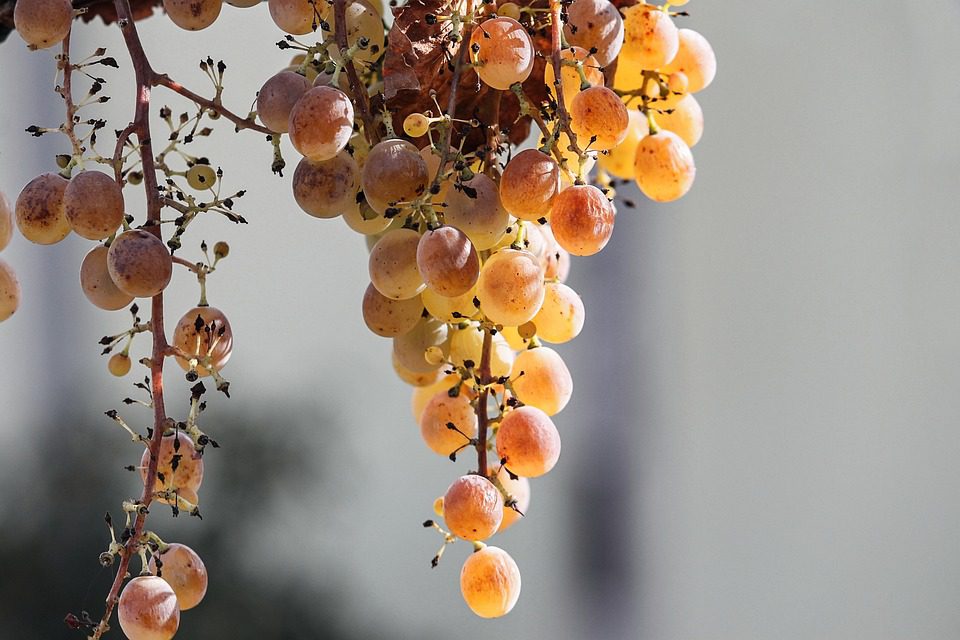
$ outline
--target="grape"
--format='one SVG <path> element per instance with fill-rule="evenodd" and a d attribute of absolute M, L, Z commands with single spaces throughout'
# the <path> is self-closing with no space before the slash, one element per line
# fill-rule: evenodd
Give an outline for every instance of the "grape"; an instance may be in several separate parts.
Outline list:
<path fill-rule="evenodd" d="M 333 218 L 348 210 L 359 209 L 356 197 L 360 180 L 360 172 L 355 159 L 344 149 L 331 159 L 319 161 L 303 158 L 298 164 L 292 180 L 294 197 L 301 209 L 312 216 L 319 218 Z"/>
<path fill-rule="evenodd" d="M 197 358 L 200 362 L 196 367 L 197 374 L 202 377 L 212 375 L 210 367 L 220 371 L 227 363 L 231 356 L 233 339 L 232 329 L 226 316 L 217 307 L 199 306 L 193 308 L 184 314 L 176 325 L 171 344 L 186 353 Z M 186 371 L 190 370 L 190 360 L 177 356 L 177 363 Z"/>
<path fill-rule="evenodd" d="M 501 465 L 495 474 L 491 472 L 491 478 L 495 476 L 502 487 L 511 498 L 516 501 L 516 508 L 504 505 L 503 516 L 498 533 L 506 529 L 522 518 L 521 514 L 526 514 L 530 503 L 531 491 L 529 479 L 523 477 L 511 478 L 509 471 Z"/>
<path fill-rule="evenodd" d="M 226 3 L 238 8 L 251 8 L 260 4 L 262 0 L 224 0 Z"/>
<path fill-rule="evenodd" d="M 477 615 L 484 618 L 497 618 L 510 612 L 518 600 L 521 589 L 521 577 L 517 565 L 507 552 L 497 547 L 485 546 L 468 557 L 461 570 L 460 579 L 461 592 L 468 607 Z"/>
<path fill-rule="evenodd" d="M 371 251 L 368 264 L 371 281 L 380 293 L 389 298 L 400 300 L 415 297 L 426 287 L 417 265 L 417 253 L 420 237 L 417 232 L 411 229 L 402 228 L 387 232 L 376 244 Z"/>
<path fill-rule="evenodd" d="M 571 375 L 561 356 L 550 347 L 540 347 L 519 352 L 512 368 L 513 389 L 517 399 L 527 405 L 534 406 L 551 416 L 561 411 L 568 403 L 573 391 L 573 383 Z"/>
<path fill-rule="evenodd" d="M 538 337 L 546 341 L 554 343 L 565 343 L 576 337 L 582 330 L 585 320 L 585 308 L 579 295 L 570 287 L 561 283 L 546 283 L 544 301 L 533 321 L 536 326 Z"/>
<path fill-rule="evenodd" d="M 629 123 L 626 135 L 623 140 L 606 154 L 600 156 L 599 161 L 600 168 L 621 179 L 631 179 L 635 178 L 634 167 L 634 161 L 636 153 L 636 148 L 640 140 L 649 133 L 648 119 L 641 113 L 633 108 L 628 110 Z"/>
<path fill-rule="evenodd" d="M 125 636 L 130 640 L 170 640 L 176 634 L 180 619 L 180 611 L 175 592 L 167 582 L 155 576 L 138 576 L 127 583 L 121 592 L 117 606 L 119 624 Z"/>
<path fill-rule="evenodd" d="M 525 28 L 514 19 L 506 17 L 498 17 L 483 22 L 473 30 L 470 40 L 470 45 L 477 64 L 476 71 L 481 80 L 490 87 L 501 90 L 508 90 L 512 84 L 525 81 L 533 71 L 535 53 L 531 39 Z"/>
<path fill-rule="evenodd" d="M 550 157 L 536 149 L 527 149 L 512 157 L 504 169 L 499 186 L 499 193 L 504 209 L 516 217 L 525 220 L 534 220 L 549 216 L 553 199 L 560 190 L 560 169 L 558 164 Z"/>
<path fill-rule="evenodd" d="M 81 237 L 91 240 L 101 240 L 113 234 L 123 222 L 124 212 L 124 201 L 121 188 L 113 178 L 104 173 L 96 171 L 84 171 L 73 177 L 66 186 L 64 193 L 64 207 L 66 217 L 72 229 Z"/>
<path fill-rule="evenodd" d="M 130 371 L 132 364 L 130 357 L 125 353 L 116 353 L 108 361 L 108 369 L 111 374 L 117 377 L 123 377 Z"/>
<path fill-rule="evenodd" d="M 474 286 L 479 276 L 480 263 L 476 249 L 465 234 L 457 228 L 450 226 L 444 226 L 424 233 L 419 240 L 416 256 L 418 270 L 428 288 L 444 296 L 453 297 L 464 294 Z"/>
<path fill-rule="evenodd" d="M 590 87 L 573 98 L 571 110 L 571 128 L 577 136 L 581 148 L 589 147 L 596 150 L 607 150 L 616 146 L 626 137 L 629 121 L 627 110 L 620 98 L 615 92 L 605 87 Z"/>
<path fill-rule="evenodd" d="M 476 326 L 468 326 L 468 327 L 454 331 L 450 340 L 450 359 L 456 366 L 465 366 L 466 361 L 472 361 L 474 367 L 479 368 L 481 364 L 482 348 L 484 332 Z M 498 333 L 492 336 L 490 358 L 490 375 L 495 378 L 509 376 L 515 359 L 515 355 L 504 337 Z"/>
<path fill-rule="evenodd" d="M 419 424 L 425 408 L 432 398 L 440 392 L 448 393 L 451 388 L 459 387 L 459 393 L 464 394 L 469 394 L 471 390 L 465 385 L 463 385 L 459 374 L 454 373 L 442 375 L 437 381 L 422 387 L 416 387 L 412 390 L 411 401 L 411 411 L 416 422 Z"/>
<path fill-rule="evenodd" d="M 448 224 L 456 227 L 466 234 L 478 251 L 484 251 L 494 246 L 504 234 L 509 222 L 509 215 L 500 202 L 498 186 L 491 178 L 483 174 L 476 174 L 473 178 L 462 183 L 461 188 L 455 187 L 448 192 L 446 200 L 448 205 L 444 212 L 444 221 Z"/>
<path fill-rule="evenodd" d="M 554 237 L 550 227 L 541 227 L 541 232 L 549 235 L 550 248 L 546 253 L 542 262 L 545 270 L 544 277 L 548 280 L 555 280 L 561 282 L 565 282 L 569 274 L 571 263 L 570 253 L 565 249 L 559 246 Z"/>
<path fill-rule="evenodd" d="M 284 133 L 288 131 L 290 114 L 295 104 L 311 87 L 310 81 L 304 75 L 284 70 L 270 77 L 261 88 L 257 95 L 256 109 L 258 117 L 265 126 L 275 132 Z"/>
<path fill-rule="evenodd" d="M 475 438 L 477 431 L 477 417 L 470 403 L 470 397 L 463 393 L 451 398 L 446 390 L 440 390 L 435 393 L 427 403 L 420 415 L 419 424 L 422 438 L 431 450 L 440 455 L 445 457 L 468 443 L 467 438 Z M 453 424 L 461 432 L 448 428 L 447 424 Z"/>
<path fill-rule="evenodd" d="M 501 421 L 496 438 L 497 453 L 509 471 L 519 476 L 531 478 L 540 476 L 550 471 L 558 461 L 561 449 L 560 436 L 551 418 L 543 411 L 533 406 L 524 406 L 506 413 Z"/>
<path fill-rule="evenodd" d="M 699 33 L 690 29 L 679 29 L 679 49 L 673 60 L 661 70 L 666 73 L 683 72 L 687 77 L 688 83 L 687 90 L 691 93 L 696 93 L 710 85 L 716 75 L 717 65 L 715 54 L 707 39 Z"/>
<path fill-rule="evenodd" d="M 561 50 L 560 55 L 561 61 L 580 61 L 583 66 L 584 75 L 591 86 L 604 86 L 604 76 L 595 57 L 582 47 L 572 46 Z M 580 93 L 582 80 L 579 71 L 573 66 L 561 65 L 561 80 L 565 107 L 569 109 L 575 96 Z M 547 59 L 544 70 L 544 82 L 556 96 L 555 82 L 556 78 L 552 61 Z"/>
<path fill-rule="evenodd" d="M 217 177 L 216 171 L 210 166 L 206 164 L 196 164 L 188 169 L 186 176 L 189 186 L 193 189 L 199 191 L 206 190 L 212 188 L 216 181 Z"/>
<path fill-rule="evenodd" d="M 64 202 L 64 194 L 68 181 L 57 174 L 45 173 L 31 180 L 23 189 L 17 199 L 15 207 L 17 225 L 22 235 L 31 242 L 46 245 L 57 243 L 66 237 L 71 231 L 70 224 L 66 217 Z"/>
<path fill-rule="evenodd" d="M 383 337 L 396 337 L 411 331 L 420 319 L 423 311 L 423 306 L 419 297 L 397 300 L 382 295 L 371 282 L 366 289 L 362 303 L 362 312 L 364 321 L 369 329 L 374 333 Z"/>
<path fill-rule="evenodd" d="M 511 18 L 515 20 L 519 20 L 521 15 L 520 7 L 516 3 L 510 2 L 506 2 L 496 8 L 496 14 L 499 16 Z"/>
<path fill-rule="evenodd" d="M 690 147 L 695 146 L 702 137 L 704 125 L 703 112 L 698 102 L 692 94 L 688 94 L 678 101 L 670 113 L 655 114 L 655 119 L 658 125 L 665 129 L 676 133 Z"/>
<path fill-rule="evenodd" d="M 61 42 L 66 36 L 70 30 L 73 17 L 73 8 L 70 0 L 23 0 L 16 3 L 13 12 L 14 25 L 19 35 L 30 47 L 42 49 L 51 47 Z"/>
<path fill-rule="evenodd" d="M 678 30 L 669 14 L 656 6 L 640 4 L 623 9 L 625 34 L 625 39 L 618 64 L 626 64 L 649 70 L 659 69 L 674 59 L 680 46 Z"/>
<path fill-rule="evenodd" d="M 457 536 L 467 540 L 475 541 L 487 539 L 499 529 L 503 516 L 503 499 L 498 489 L 486 478 L 480 475 L 471 474 L 460 477 L 449 486 L 443 498 L 443 507 L 444 519 L 450 532 Z"/>
<path fill-rule="evenodd" d="M 365 200 L 356 206 L 347 208 L 342 215 L 343 219 L 349 227 L 358 233 L 368 236 L 379 234 L 387 229 L 390 225 L 392 220 L 374 211 Z"/>
<path fill-rule="evenodd" d="M 391 361 L 395 372 L 400 379 L 407 384 L 417 388 L 428 386 L 435 383 L 441 376 L 441 372 L 438 368 L 427 371 L 414 371 L 404 366 L 397 357 L 397 355 L 394 351 L 391 355 Z"/>
<path fill-rule="evenodd" d="M 0 191 L 0 252 L 8 246 L 13 234 L 13 211 L 10 206 L 9 202 L 4 194 Z"/>
<path fill-rule="evenodd" d="M 445 322 L 455 323 L 474 316 L 478 310 L 473 301 L 476 294 L 475 286 L 460 296 L 448 297 L 438 294 L 428 288 L 421 293 L 421 298 L 423 305 L 432 316 Z"/>
<path fill-rule="evenodd" d="M 492 322 L 506 326 L 517 326 L 532 319 L 542 304 L 544 293 L 543 273 L 539 263 L 535 256 L 529 252 L 520 250 L 506 249 L 491 255 L 482 267 L 477 287 L 477 293 L 483 312 Z"/>
<path fill-rule="evenodd" d="M 680 71 L 676 71 L 669 74 L 667 79 L 668 89 L 675 93 L 684 94 L 689 92 L 689 80 L 686 74 Z"/>
<path fill-rule="evenodd" d="M 349 98 L 340 90 L 332 87 L 321 86 L 309 89 L 296 103 L 290 113 L 288 128 L 290 140 L 296 150 L 303 155 L 316 161 L 329 160 L 342 151 L 353 134 L 354 110 Z"/>
<path fill-rule="evenodd" d="M 676 134 L 667 130 L 662 130 L 657 133 L 648 135 L 641 139 L 637 147 L 634 166 L 637 184 L 642 192 L 651 199 L 658 202 L 668 202 L 678 199 L 687 193 L 693 184 L 696 170 L 693 156 L 688 145 Z"/>
<path fill-rule="evenodd" d="M 619 54 L 624 38 L 624 28 L 622 19 L 616 7 L 607 0 L 575 0 L 567 6 L 567 22 L 564 27 L 564 33 L 568 42 L 589 51 L 595 47 L 594 56 L 601 66 L 609 65 Z"/>
<path fill-rule="evenodd" d="M 327 11 L 328 4 L 322 0 L 268 0 L 268 6 L 270 15 L 276 25 L 285 32 L 294 35 L 304 35 L 312 32 L 319 24 L 319 20 L 323 18 Z"/>
<path fill-rule="evenodd" d="M 417 148 L 409 142 L 398 139 L 388 139 L 380 142 L 371 149 L 362 170 L 361 181 L 366 200 L 375 211 L 382 214 L 394 203 L 410 201 L 415 199 L 425 191 L 429 180 L 426 165 Z"/>
<path fill-rule="evenodd" d="M 210 26 L 217 20 L 222 8 L 222 0 L 163 0 L 164 8 L 171 20 L 178 26 L 185 30 L 198 31 Z"/>
<path fill-rule="evenodd" d="M 170 543 L 161 553 L 152 555 L 148 567 L 152 575 L 158 575 L 171 586 L 175 593 L 181 611 L 189 610 L 199 604 L 206 592 L 208 583 L 208 575 L 204 564 L 198 554 L 188 546 L 177 543 Z M 158 559 L 160 564 L 158 571 Z"/>
<path fill-rule="evenodd" d="M 193 440 L 183 432 L 163 436 L 158 456 L 157 476 L 153 488 L 154 494 L 167 490 L 189 490 L 193 492 L 192 498 L 196 498 L 196 494 L 202 483 L 204 471 L 203 459 L 196 451 Z M 140 470 L 141 479 L 145 484 L 150 458 L 149 449 L 145 449 L 140 462 Z M 157 495 L 157 500 L 169 504 L 173 501 Z M 176 469 L 172 468 L 175 459 L 177 463 Z M 195 504 L 196 500 L 189 500 Z"/>
<path fill-rule="evenodd" d="M 498 333 L 504 337 L 510 347 L 515 351 L 520 352 L 528 348 L 528 341 L 520 336 L 517 327 L 511 327 L 505 326 Z"/>
<path fill-rule="evenodd" d="M 418 113 L 410 113 L 405 119 L 403 123 L 403 128 L 405 133 L 412 138 L 416 138 L 424 136 L 428 132 L 430 121 L 424 114 Z"/>
<path fill-rule="evenodd" d="M 155 235 L 139 228 L 121 233 L 111 245 L 108 252 L 107 261 L 109 275 L 120 291 L 135 297 L 152 297 L 164 290 L 172 276 L 172 259 L 166 247 Z"/>
<path fill-rule="evenodd" d="M 425 358 L 425 351 L 432 346 L 444 347 L 448 337 L 448 329 L 446 324 L 432 319 L 421 319 L 412 330 L 393 339 L 393 352 L 397 357 L 398 362 L 405 368 L 416 373 L 427 373 L 438 370 L 439 365 L 428 363 Z M 428 382 L 434 382 L 435 377 Z"/>
<path fill-rule="evenodd" d="M 600 189 L 592 185 L 574 185 L 562 191 L 555 200 L 550 226 L 558 244 L 572 254 L 581 256 L 592 255 L 600 251 L 607 243 L 612 235 L 616 213 L 614 207 Z"/>
<path fill-rule="evenodd" d="M 571 140 L 566 132 L 561 132 L 555 146 L 565 161 L 561 175 L 562 188 L 574 182 L 574 176 L 578 175 L 585 176 L 592 170 L 597 158 L 597 151 L 584 149 L 589 144 L 589 139 L 578 138 L 577 145 L 584 153 L 585 157 L 582 168 L 580 156 L 571 148 Z"/>
<path fill-rule="evenodd" d="M 15 273 L 12 267 L 5 261 L 0 258 L 0 323 L 11 317 L 17 310 L 19 306 L 21 295 L 21 289 Z"/>
<path fill-rule="evenodd" d="M 133 297 L 118 288 L 110 276 L 108 268 L 108 247 L 101 245 L 91 250 L 85 257 L 80 268 L 80 285 L 87 299 L 96 307 L 106 310 L 118 310 L 126 307 L 133 301 Z"/>
<path fill-rule="evenodd" d="M 356 50 L 352 59 L 361 63 L 373 63 L 382 56 L 385 50 L 385 32 L 381 15 L 373 6 L 364 0 L 354 0 L 345 7 L 345 16 L 347 31 L 347 47 L 353 47 L 362 39 L 366 39 L 368 43 L 367 48 Z M 336 44 L 332 44 L 326 49 L 332 60 L 339 62 L 341 58 L 339 48 Z M 336 27 L 332 12 L 330 16 L 331 37 L 336 34 Z"/>

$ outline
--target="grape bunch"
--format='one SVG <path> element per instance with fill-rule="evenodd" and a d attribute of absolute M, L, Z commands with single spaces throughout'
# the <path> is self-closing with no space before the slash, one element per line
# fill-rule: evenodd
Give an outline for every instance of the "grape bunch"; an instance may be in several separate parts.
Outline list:
<path fill-rule="evenodd" d="M 80 286 L 91 303 L 106 311 L 130 308 L 131 328 L 101 340 L 111 374 L 125 377 L 132 369 L 130 347 L 137 335 L 152 334 L 151 356 L 140 361 L 149 373 L 137 386 L 152 411 L 152 425 L 143 436 L 113 409 L 106 414 L 146 449 L 136 467 L 144 486 L 142 498 L 123 502 L 126 520 L 119 540 L 108 515 L 111 542 L 100 561 L 119 565 L 102 620 L 70 614 L 67 624 L 88 630 L 95 640 L 106 632 L 115 606 L 122 630 L 131 640 L 172 638 L 181 612 L 198 604 L 206 589 L 207 573 L 197 553 L 183 545 L 165 542 L 144 524 L 152 501 L 197 516 L 206 448 L 219 446 L 199 425 L 207 377 L 229 398 L 229 384 L 220 373 L 232 354 L 233 333 L 226 315 L 207 301 L 207 279 L 230 251 L 226 243 L 200 244 L 203 260 L 189 261 L 177 255 L 189 226 L 199 216 L 218 215 L 240 225 L 247 220 L 233 208 L 245 191 L 224 192 L 223 171 L 190 146 L 213 132 L 207 121 L 222 119 L 265 135 L 272 149 L 271 169 L 281 176 L 286 166 L 280 142 L 285 135 L 299 157 L 290 179 L 295 203 L 315 219 L 339 218 L 367 240 L 369 284 L 359 298 L 361 315 L 370 332 L 391 340 L 392 368 L 412 389 L 411 409 L 423 442 L 433 454 L 470 464 L 432 504 L 436 516 L 423 523 L 443 538 L 432 565 L 459 539 L 473 546 L 460 571 L 460 590 L 470 610 L 487 619 L 505 615 L 517 604 L 522 584 L 517 564 L 506 551 L 487 542 L 522 519 L 531 502 L 531 481 L 553 470 L 562 452 L 558 417 L 573 395 L 573 377 L 556 346 L 573 340 L 585 326 L 584 301 L 567 283 L 572 257 L 595 255 L 610 242 L 617 213 L 616 181 L 633 181 L 652 201 L 671 202 L 688 193 L 696 173 L 691 149 L 703 134 L 703 115 L 694 94 L 711 84 L 717 71 L 715 55 L 703 35 L 677 26 L 687 0 L 658 5 L 630 0 L 535 0 L 528 3 L 427 0 L 385 7 L 367 0 L 267 0 L 265 10 L 284 35 L 277 45 L 296 56 L 264 82 L 247 117 L 230 112 L 222 102 L 226 65 L 207 57 L 199 65 L 213 84 L 214 98 L 205 98 L 151 68 L 139 40 L 128 0 L 113 0 L 139 86 L 133 120 L 118 132 L 113 152 L 104 156 L 95 145 L 107 122 L 78 113 L 95 106 L 106 82 L 95 71 L 119 64 L 101 48 L 79 64 L 70 60 L 70 34 L 74 13 L 69 0 L 19 0 L 14 15 L 18 33 L 33 50 L 60 45 L 58 92 L 67 108 L 64 123 L 55 129 L 31 125 L 30 134 L 65 133 L 72 151 L 57 157 L 58 172 L 41 174 L 22 189 L 13 210 L 0 193 L 0 250 L 10 239 L 14 222 L 24 238 L 38 244 L 55 244 L 72 233 L 95 243 L 80 265 Z M 197 279 L 199 303 L 183 313 L 166 340 L 162 296 L 179 266 Z M 213 24 L 223 9 L 221 0 L 164 0 L 163 9 L 177 27 L 194 32 Z M 190 383 L 190 411 L 182 422 L 168 416 L 163 403 L 164 360 L 174 358 Z M 0 321 L 12 315 L 21 299 L 13 269 L 0 259 Z M 166 87 L 193 105 L 177 117 L 169 106 L 152 111 L 149 88 Z M 142 184 L 147 197 L 146 212 L 128 213 L 123 189 Z M 164 148 L 153 148 L 150 115 L 158 116 L 171 131 Z M 74 103 L 72 81 L 79 73 L 92 81 L 85 100 Z M 124 582 L 132 557 L 141 559 L 141 575 Z M 232 6 L 254 9 L 258 0 L 227 0 Z M 150 298 L 150 320 L 141 320 L 139 303 Z"/>

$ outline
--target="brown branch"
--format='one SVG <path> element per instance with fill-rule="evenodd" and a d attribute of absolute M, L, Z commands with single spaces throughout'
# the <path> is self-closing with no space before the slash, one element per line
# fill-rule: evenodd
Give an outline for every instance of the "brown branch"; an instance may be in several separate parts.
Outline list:
<path fill-rule="evenodd" d="M 191 91 L 172 79 L 166 74 L 156 74 L 151 71 L 152 76 L 151 81 L 151 86 L 163 86 L 187 98 L 203 108 L 214 111 L 234 123 L 238 131 L 248 129 L 269 135 L 277 135 L 277 133 L 261 125 L 257 124 L 252 117 L 242 117 L 228 110 L 217 100 L 209 100 Z"/>
<path fill-rule="evenodd" d="M 480 367 L 477 374 L 481 387 L 478 397 L 476 411 L 478 422 L 478 438 L 477 442 L 478 466 L 478 473 L 483 476 L 487 476 L 488 472 L 487 450 L 488 422 L 487 405 L 491 380 L 491 365 L 492 333 L 490 329 L 485 328 L 481 356 Z"/>
<path fill-rule="evenodd" d="M 561 0 L 550 0 L 551 22 L 551 61 L 555 78 L 554 83 L 557 101 L 557 116 L 562 131 L 567 133 L 572 150 L 582 157 L 584 153 L 578 145 L 576 135 L 570 127 L 570 117 L 565 105 L 564 95 L 562 83 L 562 62 L 560 53 L 562 37 Z"/>
<path fill-rule="evenodd" d="M 73 67 L 70 61 L 70 44 L 72 29 L 70 29 L 62 42 L 62 52 L 58 61 L 58 67 L 63 71 L 63 84 L 58 90 L 66 106 L 66 118 L 62 129 L 64 134 L 69 138 L 72 146 L 73 157 L 68 169 L 83 156 L 83 149 L 75 132 L 75 118 L 77 109 L 72 96 L 72 75 Z"/>
<path fill-rule="evenodd" d="M 370 106 L 365 86 L 360 80 L 352 60 L 347 54 L 348 47 L 346 17 L 345 13 L 346 7 L 346 0 L 334 0 L 334 24 L 336 43 L 341 55 L 341 59 L 347 75 L 354 103 L 363 123 L 365 135 L 371 146 L 377 143 L 379 139 L 373 117 L 370 111 Z"/>
<path fill-rule="evenodd" d="M 453 122 L 456 112 L 456 97 L 466 53 L 469 47 L 466 41 L 467 29 L 471 19 L 464 21 L 461 28 L 458 52 L 454 67 L 447 109 L 448 125 L 444 133 L 444 137 L 441 149 L 441 160 L 430 190 L 432 194 L 438 188 L 444 171 L 449 160 L 453 129 Z M 469 19 L 473 10 L 473 0 L 466 0 L 465 14 Z"/>

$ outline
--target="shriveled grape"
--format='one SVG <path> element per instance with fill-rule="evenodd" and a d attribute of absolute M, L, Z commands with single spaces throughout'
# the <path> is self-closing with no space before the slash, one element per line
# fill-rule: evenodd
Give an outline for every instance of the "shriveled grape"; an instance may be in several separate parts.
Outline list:
<path fill-rule="evenodd" d="M 170 490 L 186 489 L 194 492 L 198 491 L 202 483 L 204 471 L 203 459 L 196 451 L 193 440 L 184 432 L 163 436 L 158 454 L 157 475 L 153 488 L 154 493 Z M 150 460 L 150 452 L 147 448 L 142 455 L 139 469 L 142 481 L 146 482 L 148 467 Z M 157 495 L 157 499 L 168 504 L 173 501 Z"/>
<path fill-rule="evenodd" d="M 555 200 L 550 226 L 557 243 L 572 254 L 581 256 L 592 255 L 600 251 L 607 243 L 612 235 L 616 213 L 614 208 L 602 191 L 593 185 L 574 185 L 561 192 Z"/>
<path fill-rule="evenodd" d="M 484 618 L 497 618 L 510 612 L 518 600 L 521 589 L 521 577 L 517 565 L 507 552 L 497 547 L 485 546 L 468 557 L 461 570 L 460 579 L 461 593 L 468 607 L 477 615 Z"/>
<path fill-rule="evenodd" d="M 505 167 L 500 181 L 499 192 L 503 207 L 511 214 L 518 218 L 532 221 L 549 216 L 554 198 L 560 190 L 560 168 L 554 159 L 535 149 L 527 149 L 512 157 Z"/>
<path fill-rule="evenodd" d="M 186 312 L 178 322 L 173 333 L 172 344 L 199 361 L 195 371 L 202 377 L 212 375 L 211 367 L 219 371 L 226 365 L 232 354 L 233 335 L 230 323 L 222 311 L 215 307 L 207 306 L 197 306 Z M 190 369 L 190 363 L 188 359 L 178 356 L 176 361 L 186 371 Z"/>
<path fill-rule="evenodd" d="M 460 477 L 449 486 L 444 496 L 443 503 L 444 520 L 451 533 L 466 540 L 476 541 L 488 538 L 498 530 L 503 517 L 503 499 L 497 488 L 486 477 L 471 474 Z"/>

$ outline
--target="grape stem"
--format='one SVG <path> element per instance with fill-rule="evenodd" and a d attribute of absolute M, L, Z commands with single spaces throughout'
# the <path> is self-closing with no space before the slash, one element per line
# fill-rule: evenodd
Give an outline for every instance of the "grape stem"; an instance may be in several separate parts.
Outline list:
<path fill-rule="evenodd" d="M 477 401 L 476 412 L 478 423 L 478 437 L 476 446 L 478 457 L 478 473 L 483 476 L 488 476 L 487 446 L 488 426 L 489 420 L 487 410 L 487 404 L 489 393 L 489 385 L 491 381 L 491 365 L 492 333 L 489 328 L 485 328 L 481 354 L 480 366 L 477 375 L 480 388 Z"/>
<path fill-rule="evenodd" d="M 349 48 L 347 40 L 346 9 L 346 0 L 334 0 L 334 24 L 336 43 L 341 53 L 341 57 L 348 79 L 353 101 L 361 117 L 364 127 L 365 136 L 371 146 L 377 143 L 379 138 L 370 108 L 366 90 L 359 77 L 351 57 L 347 53 Z"/>
<path fill-rule="evenodd" d="M 83 149 L 75 132 L 75 116 L 78 108 L 73 101 L 72 92 L 72 75 L 73 67 L 70 60 L 70 42 L 72 29 L 69 29 L 62 43 L 62 52 L 57 63 L 63 73 L 63 84 L 58 90 L 66 106 L 66 118 L 62 129 L 64 134 L 69 138 L 72 146 L 73 157 L 63 171 L 69 178 L 69 171 L 82 159 Z"/>
<path fill-rule="evenodd" d="M 562 61 L 560 53 L 562 38 L 561 0 L 550 0 L 551 24 L 551 60 L 555 79 L 554 83 L 557 101 L 557 116 L 561 130 L 568 134 L 571 149 L 582 158 L 584 154 L 578 145 L 576 135 L 572 130 L 570 124 L 570 117 L 565 105 L 561 71 L 562 71 Z"/>

